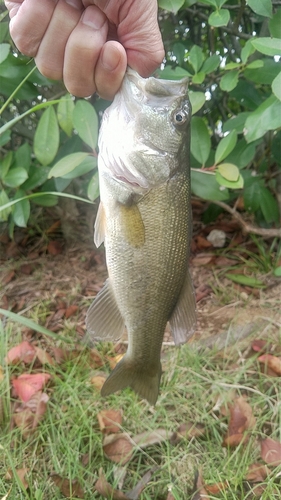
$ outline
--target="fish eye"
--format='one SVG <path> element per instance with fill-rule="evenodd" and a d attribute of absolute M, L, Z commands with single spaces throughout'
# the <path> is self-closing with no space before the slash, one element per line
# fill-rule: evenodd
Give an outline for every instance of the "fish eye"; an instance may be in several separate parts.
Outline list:
<path fill-rule="evenodd" d="M 182 111 L 177 111 L 174 115 L 174 121 L 175 125 L 182 125 L 186 122 L 187 118 L 186 114 Z"/>

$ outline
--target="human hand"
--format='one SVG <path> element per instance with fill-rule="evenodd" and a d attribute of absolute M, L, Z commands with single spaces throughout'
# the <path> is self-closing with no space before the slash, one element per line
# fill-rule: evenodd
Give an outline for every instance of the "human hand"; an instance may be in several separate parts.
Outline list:
<path fill-rule="evenodd" d="M 18 49 L 24 54 L 34 58 L 39 71 L 47 77 L 56 80 L 63 80 L 69 92 L 80 97 L 86 97 L 96 92 L 105 99 L 113 99 L 120 86 L 128 65 L 145 77 L 149 76 L 161 62 L 164 56 L 163 44 L 157 21 L 157 0 L 74 0 L 4 0 L 10 14 L 10 33 Z"/>

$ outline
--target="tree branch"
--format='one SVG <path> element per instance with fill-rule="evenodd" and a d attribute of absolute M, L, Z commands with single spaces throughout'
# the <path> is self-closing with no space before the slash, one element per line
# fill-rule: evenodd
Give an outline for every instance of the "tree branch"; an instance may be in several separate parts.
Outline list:
<path fill-rule="evenodd" d="M 236 210 L 236 209 L 231 207 L 225 203 L 221 201 L 211 201 L 222 208 L 233 216 L 238 222 L 241 226 L 244 232 L 249 233 L 255 234 L 267 238 L 281 237 L 281 229 L 269 228 L 271 229 L 262 228 L 252 225 L 246 222 L 243 218 Z"/>

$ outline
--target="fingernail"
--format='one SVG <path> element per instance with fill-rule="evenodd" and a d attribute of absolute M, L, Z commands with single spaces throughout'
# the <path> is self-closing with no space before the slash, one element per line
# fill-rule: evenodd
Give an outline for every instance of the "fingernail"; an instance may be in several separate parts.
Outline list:
<path fill-rule="evenodd" d="M 81 2 L 81 0 L 65 0 L 67 4 L 68 4 L 77 9 L 78 10 L 80 10 L 83 6 Z"/>
<path fill-rule="evenodd" d="M 120 60 L 120 53 L 118 49 L 114 47 L 110 46 L 112 47 L 105 48 L 103 52 L 101 61 L 105 69 L 108 70 L 112 71 L 113 70 L 117 67 Z"/>
<path fill-rule="evenodd" d="M 82 22 L 92 28 L 96 29 L 100 29 L 104 24 L 106 19 L 104 14 L 97 8 L 93 6 L 88 6 L 90 7 L 87 7 L 82 17 Z"/>

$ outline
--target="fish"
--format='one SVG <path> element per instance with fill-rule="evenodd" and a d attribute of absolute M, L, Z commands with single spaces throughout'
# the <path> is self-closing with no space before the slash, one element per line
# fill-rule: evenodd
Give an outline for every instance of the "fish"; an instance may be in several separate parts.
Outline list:
<path fill-rule="evenodd" d="M 107 396 L 128 386 L 151 405 L 155 405 L 158 397 L 162 370 L 160 357 L 165 327 L 169 321 L 175 344 L 185 343 L 194 332 L 196 325 L 196 309 L 194 291 L 188 265 L 192 227 L 192 220 L 190 196 L 190 131 L 191 109 L 187 87 L 187 78 L 177 81 L 161 80 L 155 77 L 143 78 L 134 71 L 128 68 L 121 87 L 108 109 L 104 112 L 99 137 L 98 165 L 100 188 L 100 202 L 95 224 L 94 242 L 98 248 L 104 241 L 108 278 L 87 312 L 86 325 L 89 337 L 94 340 L 113 341 L 120 339 L 126 328 L 128 336 L 128 350 L 107 378 L 101 390 L 101 396 Z"/>

